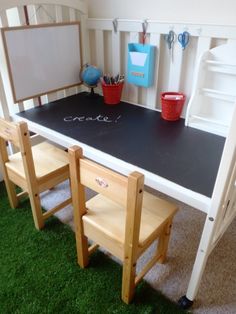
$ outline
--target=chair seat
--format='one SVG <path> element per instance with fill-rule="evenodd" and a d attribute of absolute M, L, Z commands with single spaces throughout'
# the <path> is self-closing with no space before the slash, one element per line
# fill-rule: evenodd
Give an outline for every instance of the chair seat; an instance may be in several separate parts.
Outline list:
<path fill-rule="evenodd" d="M 54 146 L 47 142 L 43 142 L 39 144 L 32 147 L 32 151 L 35 167 L 36 176 L 39 181 L 42 180 L 51 173 L 61 170 L 62 171 L 67 168 L 69 172 L 68 160 L 68 156 L 66 152 Z M 21 177 L 25 179 L 25 174 L 22 160 L 20 152 L 9 156 L 9 162 L 6 163 L 6 167 Z"/>
<path fill-rule="evenodd" d="M 95 227 L 99 232 L 104 233 L 106 237 L 116 241 L 121 248 L 124 244 L 125 228 L 125 209 L 120 205 L 114 202 L 99 193 L 98 195 L 86 202 L 87 212 L 83 217 L 85 233 L 88 237 L 92 227 Z M 161 199 L 149 193 L 144 192 L 141 222 L 139 241 L 139 247 L 141 248 L 146 246 L 149 241 L 152 241 L 153 237 L 156 238 L 169 218 L 173 216 L 177 210 L 177 206 L 171 203 Z"/>

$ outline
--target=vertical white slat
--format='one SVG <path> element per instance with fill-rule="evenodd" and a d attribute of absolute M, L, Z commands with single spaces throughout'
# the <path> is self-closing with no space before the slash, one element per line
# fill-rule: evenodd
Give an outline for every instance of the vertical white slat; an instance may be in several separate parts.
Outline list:
<path fill-rule="evenodd" d="M 7 11 L 8 22 L 8 26 L 19 26 L 24 24 L 24 21 L 21 20 L 19 13 L 19 9 L 16 7 L 15 8 L 11 8 L 11 9 Z M 24 104 L 22 100 L 21 102 L 18 102 L 18 103 L 14 105 L 19 107 L 18 108 L 19 112 L 21 112 L 25 110 Z M 20 8 L 22 8 L 21 6 Z"/>
<path fill-rule="evenodd" d="M 32 25 L 36 25 L 38 24 L 43 23 L 42 14 L 40 11 L 42 10 L 41 7 L 41 5 L 27 5 L 27 9 L 29 20 L 29 24 Z M 46 103 L 47 101 L 47 96 L 45 95 L 34 98 L 33 99 L 33 103 L 35 107 L 36 107 L 42 103 Z"/>
<path fill-rule="evenodd" d="M 112 34 L 112 75 L 114 76 L 118 74 L 122 74 L 120 73 L 121 67 L 121 60 L 120 47 L 121 35 L 119 31 L 116 31 L 116 33 L 113 29 Z"/>
<path fill-rule="evenodd" d="M 10 119 L 10 114 L 7 102 L 7 100 L 5 92 L 2 78 L 1 73 L 0 74 L 0 103 L 2 111 L 3 117 L 8 120 Z"/>
<path fill-rule="evenodd" d="M 196 62 L 201 55 L 206 51 L 210 49 L 211 43 L 211 38 L 209 37 L 199 37 L 198 42 L 195 63 L 196 65 Z"/>
<path fill-rule="evenodd" d="M 63 22 L 63 16 L 62 7 L 59 5 L 55 5 L 56 18 L 56 22 L 61 23 L 59 22 Z"/>
<path fill-rule="evenodd" d="M 80 16 L 81 34 L 81 38 L 82 56 L 82 62 L 83 64 L 88 63 L 90 63 L 90 53 L 89 36 L 89 31 L 87 27 L 87 15 L 81 14 Z"/>
<path fill-rule="evenodd" d="M 68 8 L 69 14 L 69 21 L 72 22 L 77 21 L 76 14 L 76 10 L 72 8 Z M 69 95 L 73 95 L 78 93 L 79 90 L 78 87 L 72 87 L 71 89 L 70 87 L 68 91 Z M 82 39 L 81 42 L 82 44 Z"/>
<path fill-rule="evenodd" d="M 56 20 L 56 13 L 55 6 L 51 5 L 41 5 L 41 9 L 39 10 L 38 11 L 38 23 L 54 23 Z M 57 99 L 57 92 L 52 92 L 42 96 L 42 102 L 45 103 L 51 102 Z"/>
<path fill-rule="evenodd" d="M 69 8 L 69 20 L 72 21 L 76 21 L 77 20 L 76 15 L 76 10 L 72 8 Z"/>
<path fill-rule="evenodd" d="M 176 41 L 174 46 L 173 53 L 173 59 L 171 63 L 170 64 L 169 79 L 168 86 L 168 90 L 171 91 L 178 92 L 180 87 L 181 74 L 182 68 L 183 58 L 185 57 L 186 51 L 182 49 L 178 43 Z"/>
<path fill-rule="evenodd" d="M 139 95 L 139 88 L 136 86 L 132 84 L 127 83 L 126 86 L 126 94 L 128 97 L 128 101 L 135 103 L 138 103 Z M 139 33 L 137 32 L 130 32 L 129 38 L 129 42 L 132 43 L 138 43 L 139 41 Z"/>
<path fill-rule="evenodd" d="M 8 25 L 8 20 L 7 16 L 6 11 L 1 11 L 0 13 L 1 27 L 7 27 Z"/>
<path fill-rule="evenodd" d="M 10 118 L 10 114 L 7 99 L 4 87 L 2 76 L 0 70 L 0 101 L 3 117 L 7 119 L 8 121 Z M 4 11 L 2 11 L 0 15 L 0 21 L 1 27 L 5 26 L 8 24 L 6 12 Z M 2 60 L 0 63 L 0 65 L 2 61 L 3 63 L 3 59 L 1 56 L 0 60 Z"/>
<path fill-rule="evenodd" d="M 154 74 L 154 80 L 153 84 L 147 91 L 147 107 L 153 109 L 157 108 L 156 107 L 157 97 L 158 75 L 159 65 L 160 55 L 160 51 L 161 35 L 156 33 L 151 33 L 150 36 L 150 44 L 156 46 L 156 52 L 154 70 L 153 68 Z"/>
<path fill-rule="evenodd" d="M 21 109 L 14 103 L 12 92 L 11 85 L 8 73 L 7 64 L 5 56 L 4 48 L 2 38 L 1 36 L 0 43 L 0 66 L 1 80 L 1 84 L 3 83 L 2 89 L 4 89 L 1 93 L 2 95 L 4 90 L 4 92 L 5 96 L 5 98 L 3 94 L 2 104 L 7 104 L 10 115 L 16 113 L 17 109 Z M 0 13 L 1 27 L 5 27 L 9 26 L 8 17 L 6 11 L 1 11 Z M 6 112 L 6 109 L 3 110 Z"/>
<path fill-rule="evenodd" d="M 62 90 L 57 92 L 57 98 L 61 98 L 69 96 L 75 94 L 76 92 L 75 88 L 68 88 L 64 90 Z M 63 14 L 63 9 L 66 9 L 59 5 L 55 5 L 56 18 L 56 22 L 58 22 L 59 23 L 64 21 Z M 71 10 L 69 13 L 69 20 L 72 15 L 73 17 L 72 9 Z"/>
<path fill-rule="evenodd" d="M 38 24 L 37 19 L 37 10 L 39 10 L 39 6 L 33 5 L 27 5 L 27 8 L 29 20 L 29 24 L 32 25 Z"/>
<path fill-rule="evenodd" d="M 55 5 L 55 12 L 56 22 L 59 23 L 63 21 L 62 7 L 59 5 Z M 65 90 L 59 90 L 61 91 L 57 91 L 57 99 L 60 99 L 66 97 L 67 95 Z"/>
<path fill-rule="evenodd" d="M 87 15 L 83 14 L 80 15 L 80 19 L 81 33 L 80 31 L 81 36 L 81 40 L 80 41 L 82 50 L 81 48 L 81 51 L 82 55 L 81 59 L 82 61 L 82 65 L 88 63 L 90 64 L 91 63 L 89 38 L 89 31 L 87 27 Z M 84 86 L 82 85 L 81 84 L 78 88 L 78 92 L 81 92 L 83 89 L 84 91 Z"/>
<path fill-rule="evenodd" d="M 96 62 L 97 66 L 101 69 L 104 69 L 104 35 L 102 30 L 97 30 L 95 31 L 96 49 Z"/>

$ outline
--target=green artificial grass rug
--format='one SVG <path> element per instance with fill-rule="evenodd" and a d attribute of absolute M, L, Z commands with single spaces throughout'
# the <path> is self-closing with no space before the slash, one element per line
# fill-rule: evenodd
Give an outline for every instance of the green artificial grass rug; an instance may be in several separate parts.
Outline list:
<path fill-rule="evenodd" d="M 55 218 L 49 219 L 43 231 L 37 231 L 34 226 L 30 206 L 28 200 L 22 202 L 20 207 L 16 209 L 11 209 L 8 200 L 4 185 L 0 182 L 0 303 L 0 314 L 15 313 L 29 314 L 38 313 L 117 313 L 157 313 L 186 313 L 153 289 L 144 281 L 137 287 L 134 301 L 129 305 L 124 304 L 120 299 L 121 285 L 121 266 L 116 263 L 99 251 L 93 254 L 88 269 L 80 269 L 76 261 L 75 237 L 72 230 Z"/>

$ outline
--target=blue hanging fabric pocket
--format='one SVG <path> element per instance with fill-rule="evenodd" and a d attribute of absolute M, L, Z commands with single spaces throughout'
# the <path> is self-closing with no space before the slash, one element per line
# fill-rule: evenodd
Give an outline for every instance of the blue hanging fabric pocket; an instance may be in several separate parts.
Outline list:
<path fill-rule="evenodd" d="M 130 43 L 128 45 L 128 71 L 127 80 L 128 82 L 139 86 L 148 87 L 152 86 L 153 82 L 154 74 L 155 48 L 156 47 L 148 44 Z"/>

